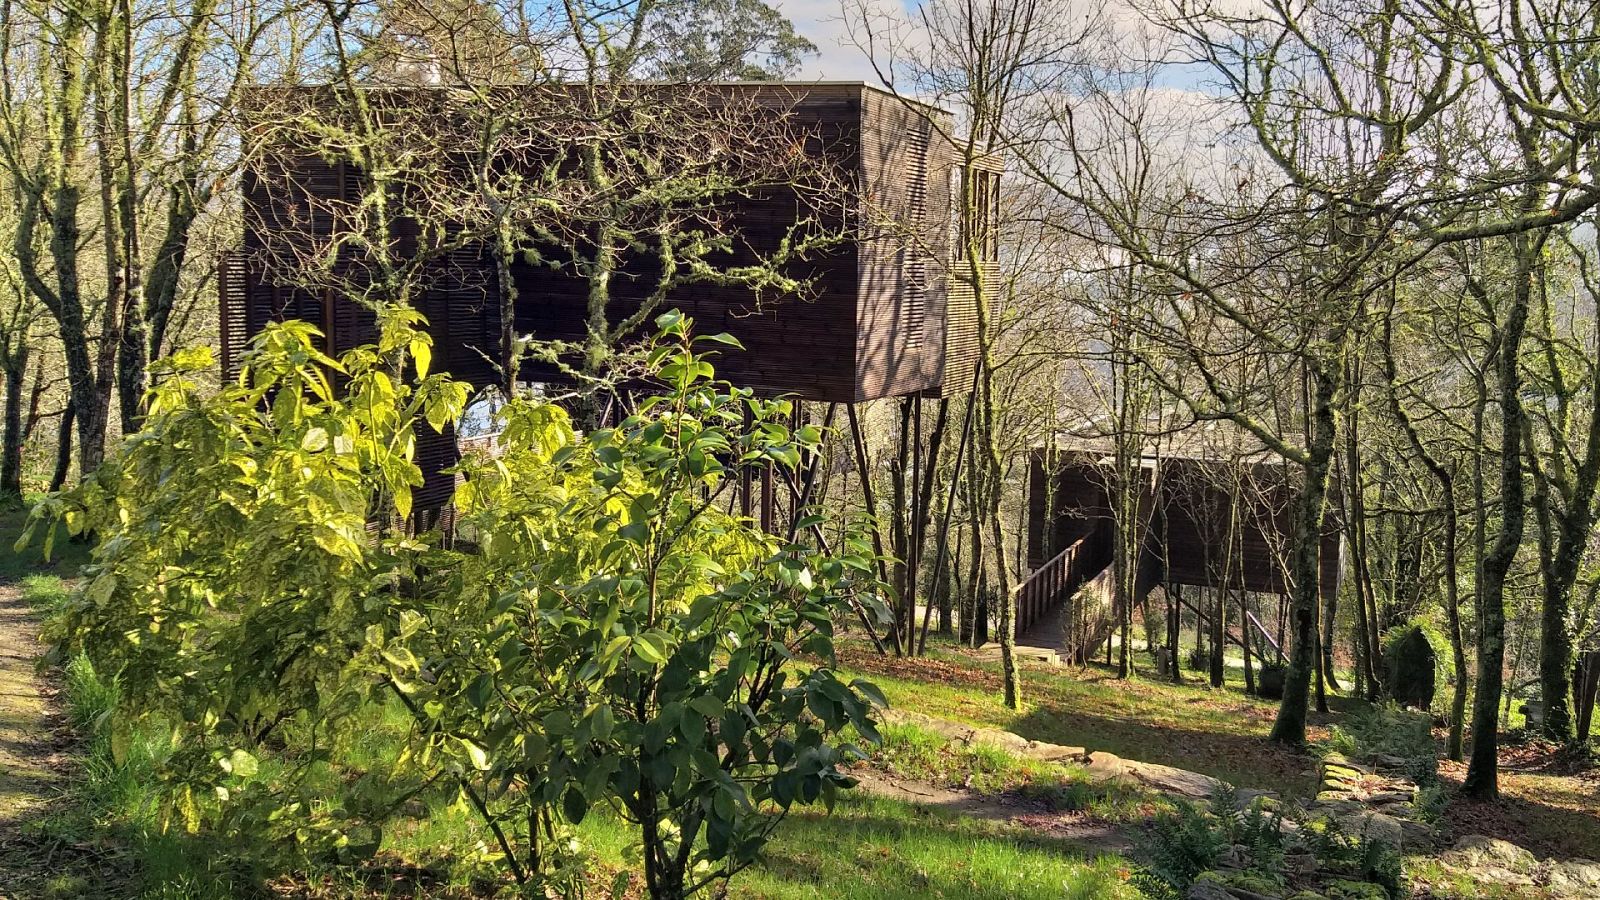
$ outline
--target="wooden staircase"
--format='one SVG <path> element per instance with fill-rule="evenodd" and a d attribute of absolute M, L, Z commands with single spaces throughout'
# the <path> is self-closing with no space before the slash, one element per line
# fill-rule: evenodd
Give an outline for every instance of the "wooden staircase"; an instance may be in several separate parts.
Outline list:
<path fill-rule="evenodd" d="M 1102 535 L 1091 531 L 1069 545 L 1053 557 L 1037 567 L 1015 589 L 1016 603 L 1015 634 L 1019 642 L 1038 634 L 1042 646 L 1058 645 L 1060 640 L 1048 640 L 1050 633 L 1060 631 L 1061 612 L 1079 592 L 1088 588 L 1093 595 L 1087 601 L 1109 603 L 1111 586 L 1109 553 Z"/>

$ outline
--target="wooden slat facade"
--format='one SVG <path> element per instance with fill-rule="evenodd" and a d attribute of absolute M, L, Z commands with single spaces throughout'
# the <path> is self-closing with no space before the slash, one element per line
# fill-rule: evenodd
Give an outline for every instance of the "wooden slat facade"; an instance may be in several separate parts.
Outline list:
<path fill-rule="evenodd" d="M 711 262 L 724 267 L 748 263 L 775 251 L 797 223 L 809 221 L 853 235 L 785 271 L 807 285 L 799 296 L 759 297 L 745 287 L 701 283 L 678 289 L 661 309 L 677 307 L 695 318 L 700 333 L 728 332 L 744 343 L 745 351 L 725 350 L 717 361 L 720 375 L 764 394 L 851 403 L 890 396 L 961 393 L 971 384 L 970 360 L 952 367 L 945 359 L 953 347 L 965 355 L 977 346 L 970 311 L 949 312 L 954 153 L 932 120 L 946 115 L 859 84 L 720 84 L 710 89 L 769 107 L 805 140 L 805 149 L 841 172 L 843 200 L 821 208 L 800 191 L 778 187 L 749 192 L 726 211 L 737 246 Z M 225 325 L 233 329 L 223 351 L 230 369 L 244 339 L 273 319 L 306 318 L 325 330 L 334 352 L 374 339 L 373 315 L 358 303 L 273 281 L 269 263 L 335 228 L 328 200 L 356 204 L 361 194 L 359 175 L 346 165 L 308 153 L 280 161 L 281 170 L 245 173 L 245 244 L 222 288 Z M 476 385 L 493 381 L 501 329 L 494 261 L 485 250 L 460 250 L 415 303 L 431 322 L 437 366 Z M 543 340 L 581 341 L 586 333 L 588 284 L 569 272 L 519 258 L 509 266 L 517 287 L 516 330 Z M 621 276 L 613 280 L 609 313 L 614 323 L 636 309 L 654 283 L 647 257 L 624 259 Z M 557 370 L 533 364 L 522 373 L 529 380 L 557 380 Z"/>
<path fill-rule="evenodd" d="M 1241 588 L 1255 592 L 1284 594 L 1289 591 L 1288 565 L 1292 542 L 1292 489 L 1285 466 L 1173 457 L 1147 462 L 1155 471 L 1147 481 L 1140 506 L 1151 510 L 1146 541 L 1162 565 L 1158 581 L 1192 586 Z M 1065 452 L 1057 454 L 1053 473 L 1047 476 L 1044 452 L 1036 451 L 1030 469 L 1029 556 L 1034 567 L 1084 535 L 1108 531 L 1111 525 L 1107 472 L 1093 453 Z M 1328 522 L 1320 541 L 1320 592 L 1338 591 L 1341 574 L 1342 538 L 1336 523 Z M 1246 478 L 1248 490 L 1233 489 L 1234 476 Z"/>

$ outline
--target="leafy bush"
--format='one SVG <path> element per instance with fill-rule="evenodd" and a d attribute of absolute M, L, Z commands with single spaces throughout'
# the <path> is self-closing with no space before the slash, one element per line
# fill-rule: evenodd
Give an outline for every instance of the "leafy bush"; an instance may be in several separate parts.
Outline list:
<path fill-rule="evenodd" d="M 1451 695 L 1448 685 L 1452 684 L 1456 676 L 1449 640 L 1427 617 L 1419 615 L 1384 631 L 1381 638 L 1381 648 L 1383 664 L 1392 683 L 1392 669 L 1398 646 L 1412 630 L 1420 630 L 1433 650 L 1435 682 L 1432 712 L 1441 713 L 1447 709 Z"/>
<path fill-rule="evenodd" d="M 1145 856 L 1149 861 L 1146 871 L 1156 881 L 1167 886 L 1178 896 L 1187 890 L 1198 875 L 1214 866 L 1219 853 L 1231 845 L 1215 818 L 1193 804 L 1181 803 L 1175 811 L 1159 815 L 1152 821 L 1150 830 L 1142 842 Z"/>
<path fill-rule="evenodd" d="M 860 754 L 839 732 L 878 739 L 872 709 L 884 700 L 867 682 L 841 683 L 832 672 L 832 618 L 847 605 L 882 607 L 868 543 L 853 531 L 834 554 L 779 540 L 724 509 L 736 467 L 767 463 L 790 468 L 821 439 L 814 428 L 787 429 L 788 403 L 762 400 L 719 381 L 681 315 L 662 316 L 644 365 L 664 387 L 617 427 L 577 435 L 559 406 L 522 399 L 506 404 L 498 457 L 463 462 L 456 515 L 474 537 L 473 548 L 446 549 L 436 535 L 403 531 L 420 473 L 412 459 L 418 422 L 439 430 L 461 413 L 466 386 L 428 372 L 428 339 L 415 312 L 384 314 L 380 342 L 331 359 L 316 350 L 316 330 L 292 321 L 259 334 L 237 380 L 207 398 L 189 376 L 210 361 L 203 353 L 172 360 L 150 398 L 147 424 L 80 488 L 42 502 L 34 521 L 58 520 L 100 539 L 86 581 L 61 617 L 60 646 L 115 673 L 124 697 L 109 738 L 118 759 L 140 727 L 170 724 L 175 749 L 163 762 L 168 818 L 192 831 L 207 825 L 341 859 L 375 852 L 386 820 L 411 796 L 449 791 L 491 831 L 504 867 L 528 889 L 575 893 L 583 884 L 568 826 L 604 803 L 636 827 L 648 890 L 655 897 L 681 897 L 747 866 L 793 803 L 831 802 L 851 782 L 837 764 Z M 397 701 L 409 717 L 400 758 L 343 773 L 349 796 L 330 804 L 321 775 L 335 762 L 351 767 L 374 711 Z M 804 650 L 825 664 L 802 672 L 792 662 Z M 414 363 L 415 380 L 396 378 L 406 356 Z"/>

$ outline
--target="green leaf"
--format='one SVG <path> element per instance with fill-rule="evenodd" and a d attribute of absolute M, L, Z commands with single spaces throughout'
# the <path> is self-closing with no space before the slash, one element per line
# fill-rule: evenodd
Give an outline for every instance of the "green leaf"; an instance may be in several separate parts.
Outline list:
<path fill-rule="evenodd" d="M 634 637 L 632 647 L 636 655 L 645 662 L 652 665 L 664 665 L 667 661 L 667 643 L 657 632 L 645 632 Z"/>
<path fill-rule="evenodd" d="M 876 708 L 887 709 L 890 705 L 886 697 L 876 685 L 863 679 L 855 679 L 850 683 L 850 687 L 867 698 Z"/>
<path fill-rule="evenodd" d="M 725 708 L 723 703 L 715 697 L 710 695 L 700 695 L 689 701 L 688 706 L 706 718 L 720 718 Z"/>
<path fill-rule="evenodd" d="M 495 678 L 489 673 L 482 673 L 469 686 L 467 690 L 467 698 L 473 707 L 481 711 L 487 709 L 489 702 L 493 695 Z"/>
<path fill-rule="evenodd" d="M 485 750 L 472 741 L 464 737 L 458 737 L 457 740 L 467 753 L 474 768 L 480 771 L 488 771 L 490 767 L 489 757 Z"/>
<path fill-rule="evenodd" d="M 580 824 L 586 815 L 589 806 L 589 802 L 582 792 L 575 787 L 569 787 L 562 796 L 562 808 L 564 816 L 573 824 Z"/>
<path fill-rule="evenodd" d="M 431 366 L 432 352 L 430 343 L 426 336 L 420 335 L 411 339 L 409 343 L 409 351 L 414 361 L 418 380 L 427 378 Z"/>
<path fill-rule="evenodd" d="M 247 779 L 255 776 L 259 769 L 258 761 L 249 753 L 241 749 L 234 749 L 225 761 L 224 769 L 236 776 Z"/>
<path fill-rule="evenodd" d="M 601 703 L 595 710 L 591 716 L 591 734 L 595 740 L 602 741 L 609 739 L 615 724 L 615 718 L 610 704 Z"/>

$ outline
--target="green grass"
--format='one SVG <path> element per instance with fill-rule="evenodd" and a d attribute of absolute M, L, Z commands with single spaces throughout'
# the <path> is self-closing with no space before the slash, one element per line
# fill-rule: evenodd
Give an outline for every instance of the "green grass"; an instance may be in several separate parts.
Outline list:
<path fill-rule="evenodd" d="M 896 801 L 848 796 L 829 814 L 812 810 L 790 816 L 761 863 L 733 879 L 730 897 L 782 900 L 896 900 L 900 898 L 1020 898 L 1133 900 L 1141 895 L 1128 882 L 1129 866 L 1112 856 L 1089 861 L 1062 845 L 992 823 L 956 818 Z M 584 824 L 582 833 L 607 865 L 627 865 L 623 848 L 630 837 L 611 822 L 592 820 Z"/>
<path fill-rule="evenodd" d="M 999 823 L 962 819 L 892 800 L 848 795 L 831 814 L 810 807 L 789 816 L 762 861 L 733 880 L 730 896 L 756 898 L 1047 897 L 1136 898 L 1125 863 L 1113 857 L 1088 861 L 1062 844 Z M 132 896 L 147 900 L 206 900 L 255 895 L 276 878 L 269 858 L 254 859 L 209 837 L 158 828 L 156 769 L 166 750 L 162 739 L 141 733 L 121 761 L 112 759 L 104 725 L 118 698 L 118 686 L 81 657 L 68 664 L 62 681 L 70 720 L 88 737 L 73 805 L 42 826 L 63 844 L 113 838 L 130 864 L 127 882 L 106 896 Z M 496 864 L 483 850 L 491 836 L 464 806 L 441 792 L 386 828 L 381 863 L 385 868 L 426 874 L 429 896 L 465 896 L 501 877 Z M 1088 806 L 1105 798 L 1066 769 L 1018 759 L 994 747 L 951 749 L 933 735 L 891 726 L 886 756 L 921 775 L 973 773 L 979 791 L 1032 789 Z M 344 768 L 381 768 L 399 755 L 401 738 L 409 723 L 402 709 L 374 708 L 370 727 L 319 775 L 331 798 L 339 797 Z M 298 871 L 292 880 L 327 897 L 418 896 L 415 881 L 385 884 L 376 871 L 327 865 Z M 596 814 L 579 831 L 597 861 L 596 890 L 603 893 L 611 871 L 637 869 L 633 834 L 618 820 Z M 51 896 L 95 896 L 94 886 L 80 878 L 62 877 Z"/>
<path fill-rule="evenodd" d="M 1277 702 L 1249 696 L 1238 685 L 1212 690 L 1191 676 L 1180 686 L 1137 675 L 1124 680 L 1099 667 L 1025 665 L 1023 676 L 1024 710 L 1007 709 L 1001 697 L 999 663 L 947 648 L 933 648 L 928 659 L 895 660 L 852 646 L 842 661 L 850 674 L 869 678 L 885 692 L 892 705 L 968 724 L 1006 729 L 1029 739 L 1113 753 L 1124 757 L 1197 771 L 1243 787 L 1276 790 L 1288 797 L 1308 797 L 1316 792 L 1315 763 L 1309 756 L 1285 749 L 1266 740 L 1277 710 Z M 1325 738 L 1326 728 L 1313 727 L 1312 739 Z"/>
<path fill-rule="evenodd" d="M 1080 811 L 1097 821 L 1118 823 L 1140 821 L 1171 805 L 1166 799 L 1130 785 L 1094 782 L 1082 766 L 1045 762 L 1018 756 L 1002 748 L 986 744 L 956 745 L 940 735 L 910 724 L 890 723 L 882 727 L 883 744 L 874 754 L 873 765 L 894 775 L 940 785 L 962 787 L 986 795 L 1009 794 L 1039 803 L 1053 811 Z"/>
<path fill-rule="evenodd" d="M 0 583 L 20 582 L 32 575 L 51 574 L 69 577 L 75 575 L 80 567 L 89 560 L 90 546 L 84 542 L 72 540 L 61 525 L 55 526 L 51 550 L 47 557 L 44 551 L 44 540 L 49 526 L 43 523 L 36 526 L 29 544 L 20 551 L 15 549 L 28 524 L 32 502 L 10 497 L 0 499 Z"/>

